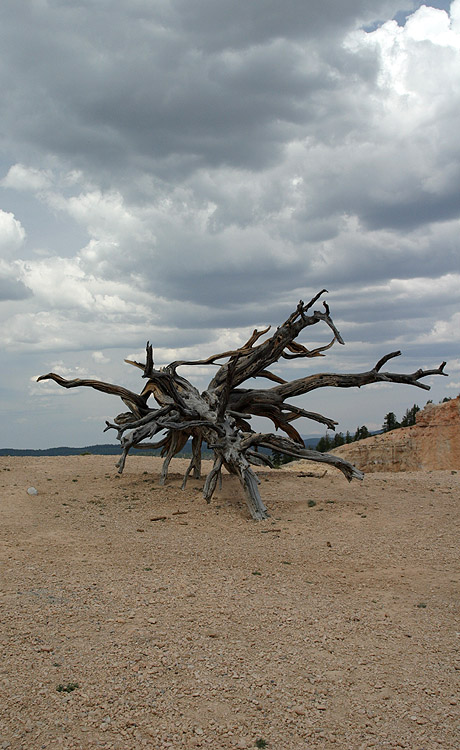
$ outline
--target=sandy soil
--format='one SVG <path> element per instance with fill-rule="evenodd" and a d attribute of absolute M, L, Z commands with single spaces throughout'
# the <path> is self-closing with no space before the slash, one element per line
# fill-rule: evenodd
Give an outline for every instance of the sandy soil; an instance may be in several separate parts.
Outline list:
<path fill-rule="evenodd" d="M 183 493 L 176 473 L 164 489 L 157 486 L 159 462 L 147 457 L 131 458 L 121 479 L 114 471 L 114 457 L 81 456 L 69 458 L 0 458 L 0 541 L 3 565 L 1 603 L 0 749 L 156 748 L 267 748 L 271 750 L 399 748 L 452 750 L 460 746 L 459 688 L 460 654 L 458 523 L 460 473 L 450 471 L 368 475 L 363 483 L 348 484 L 339 472 L 321 479 L 298 476 L 299 471 L 262 473 L 262 493 L 273 516 L 264 523 L 250 520 L 237 483 L 228 475 L 217 498 L 207 507 L 199 492 L 202 482 L 194 479 Z M 27 495 L 29 486 L 37 487 L 38 496 Z M 172 471 L 181 471 L 183 462 L 177 461 Z"/>

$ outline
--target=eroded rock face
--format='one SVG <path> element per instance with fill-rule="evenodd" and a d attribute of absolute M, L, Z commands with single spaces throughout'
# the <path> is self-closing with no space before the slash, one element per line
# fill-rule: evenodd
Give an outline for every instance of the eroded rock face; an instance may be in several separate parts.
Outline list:
<path fill-rule="evenodd" d="M 364 472 L 460 469 L 460 397 L 438 405 L 429 404 L 416 415 L 416 425 L 398 429 L 337 448 L 331 452 L 346 459 Z"/>

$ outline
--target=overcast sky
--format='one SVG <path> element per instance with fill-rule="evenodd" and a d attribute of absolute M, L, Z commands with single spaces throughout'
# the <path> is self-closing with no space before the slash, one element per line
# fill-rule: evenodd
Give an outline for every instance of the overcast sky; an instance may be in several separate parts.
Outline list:
<path fill-rule="evenodd" d="M 36 377 L 51 370 L 68 377 L 93 377 L 140 389 L 139 371 L 123 363 L 125 356 L 141 357 L 147 339 L 153 343 L 158 366 L 177 358 L 199 358 L 244 342 L 255 326 L 278 325 L 298 304 L 326 286 L 332 315 L 347 345 L 334 347 L 323 360 L 301 361 L 276 371 L 290 378 L 320 370 L 347 372 L 367 370 L 385 353 L 399 348 L 403 353 L 391 369 L 408 372 L 448 362 L 449 378 L 431 378 L 432 392 L 402 386 L 320 391 L 299 403 L 340 421 L 339 429 L 379 428 L 388 410 L 401 416 L 409 405 L 460 393 L 460 0 L 423 4 L 407 0 L 113 0 L 1 0 L 0 9 L 0 277 L 1 404 L 0 447 L 44 447 L 113 441 L 114 435 L 103 435 L 104 420 L 125 409 L 119 400 L 89 391 L 66 391 L 53 383 L 35 383 Z M 301 339 L 306 345 L 328 340 L 328 333 L 316 327 Z M 197 386 L 204 388 L 212 370 L 190 373 Z M 304 421 L 302 434 L 322 432 L 318 425 Z"/>

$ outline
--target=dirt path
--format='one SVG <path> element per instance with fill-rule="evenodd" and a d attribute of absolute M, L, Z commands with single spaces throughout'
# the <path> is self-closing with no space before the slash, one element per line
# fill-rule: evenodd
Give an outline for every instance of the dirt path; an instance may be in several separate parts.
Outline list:
<path fill-rule="evenodd" d="M 0 458 L 0 546 L 2 562 L 1 611 L 0 750 L 78 749 L 197 748 L 222 749 L 266 747 L 271 750 L 399 748 L 456 750 L 460 745 L 460 706 L 459 527 L 460 473 L 442 472 L 368 475 L 363 483 L 348 484 L 341 474 L 315 479 L 273 471 L 262 474 L 262 494 L 273 516 L 260 524 L 249 519 L 238 485 L 228 476 L 218 497 L 207 507 L 199 492 L 202 482 L 193 479 L 182 493 L 178 474 L 162 489 L 156 484 L 159 463 L 146 457 L 131 458 L 121 479 L 114 472 L 114 457 L 79 456 L 67 458 Z M 38 496 L 28 496 L 27 487 L 36 486 Z"/>

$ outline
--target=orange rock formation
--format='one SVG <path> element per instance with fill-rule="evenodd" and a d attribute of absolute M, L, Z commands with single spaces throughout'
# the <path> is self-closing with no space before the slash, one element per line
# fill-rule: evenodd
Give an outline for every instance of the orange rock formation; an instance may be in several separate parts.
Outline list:
<path fill-rule="evenodd" d="M 401 428 L 337 448 L 331 452 L 341 456 L 365 472 L 460 469 L 460 396 L 447 402 L 438 405 L 429 404 L 416 415 L 416 425 L 405 428 Z"/>

